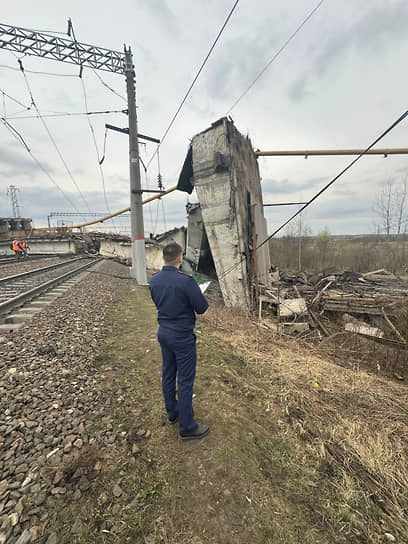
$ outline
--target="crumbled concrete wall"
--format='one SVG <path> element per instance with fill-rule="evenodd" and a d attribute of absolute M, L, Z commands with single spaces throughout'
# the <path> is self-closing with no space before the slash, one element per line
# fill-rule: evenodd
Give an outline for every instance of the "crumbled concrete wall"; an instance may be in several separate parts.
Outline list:
<path fill-rule="evenodd" d="M 42 253 L 70 254 L 76 253 L 74 241 L 70 239 L 62 240 L 50 240 L 46 239 L 42 240 L 32 240 L 28 239 L 28 243 L 30 247 L 29 254 Z M 14 254 L 9 247 L 10 242 L 2 242 L 0 245 L 0 254 L 5 255 L 10 255 Z"/>
<path fill-rule="evenodd" d="M 108 238 L 100 238 L 100 247 L 99 251 L 100 255 L 107 257 L 116 257 L 124 261 L 130 261 L 131 254 L 130 249 L 130 242 Z"/>
<path fill-rule="evenodd" d="M 63 254 L 72 253 L 72 254 L 76 253 L 74 240 L 70 239 L 64 240 L 48 240 L 28 240 L 29 245 L 31 249 L 31 253 L 47 253 L 45 252 L 54 253 L 58 253 Z"/>
<path fill-rule="evenodd" d="M 256 252 L 256 246 L 267 237 L 266 223 L 263 213 L 263 203 L 258 164 L 249 138 L 244 137 L 226 117 L 213 124 L 210 128 L 194 137 L 192 143 L 193 180 L 200 204 L 206 232 L 224 300 L 227 306 L 239 306 L 249 308 L 253 302 L 253 286 L 260 282 L 268 284 L 268 273 L 270 266 L 267 244 Z"/>
<path fill-rule="evenodd" d="M 161 269 L 163 265 L 162 251 L 164 246 L 172 242 L 177 242 L 184 250 L 185 244 L 185 228 L 177 228 L 159 236 L 160 241 L 146 239 L 145 250 L 147 268 L 155 270 Z M 113 238 L 101 238 L 99 251 L 101 255 L 108 257 L 116 257 L 127 263 L 131 263 L 131 252 L 130 241 L 117 239 Z"/>
<path fill-rule="evenodd" d="M 186 231 L 184 227 L 176 228 L 160 235 L 153 240 L 146 240 L 145 252 L 146 254 L 146 264 L 148 268 L 155 270 L 160 270 L 164 264 L 162 254 L 163 248 L 168 244 L 174 242 L 178 243 L 184 250 L 186 243 Z"/>
<path fill-rule="evenodd" d="M 209 244 L 199 203 L 189 204 L 186 205 L 188 217 L 187 237 L 185 255 L 190 264 L 194 270 L 213 277 L 214 275 L 214 265 Z"/>
<path fill-rule="evenodd" d="M 163 247 L 168 244 L 174 242 L 178 243 L 184 250 L 186 243 L 186 232 L 185 227 L 176 227 L 176 228 L 156 236 L 154 239 L 156 241 Z"/>

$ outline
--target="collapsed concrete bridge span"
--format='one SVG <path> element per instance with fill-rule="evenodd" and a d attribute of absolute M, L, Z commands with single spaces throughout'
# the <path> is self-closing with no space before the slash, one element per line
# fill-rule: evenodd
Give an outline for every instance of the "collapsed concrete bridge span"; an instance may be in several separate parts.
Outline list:
<path fill-rule="evenodd" d="M 193 137 L 179 178 L 178 189 L 190 193 L 195 189 L 199 200 L 204 228 L 224 300 L 227 306 L 237 306 L 250 308 L 253 304 L 259 282 L 268 285 L 270 261 L 267 245 L 256 251 L 257 245 L 267 237 L 266 221 L 263 212 L 263 203 L 258 163 L 249 138 L 242 135 L 236 128 L 231 120 L 225 117 L 212 124 L 209 128 Z M 187 255 L 192 255 L 193 250 L 187 246 Z"/>

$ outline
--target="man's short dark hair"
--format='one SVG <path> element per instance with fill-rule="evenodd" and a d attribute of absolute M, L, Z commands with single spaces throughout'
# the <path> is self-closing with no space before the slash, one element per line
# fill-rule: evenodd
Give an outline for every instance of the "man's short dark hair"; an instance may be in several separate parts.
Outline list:
<path fill-rule="evenodd" d="M 163 258 L 165 263 L 168 264 L 177 264 L 179 257 L 183 254 L 183 250 L 182 248 L 178 243 L 172 242 L 164 247 L 163 250 Z"/>

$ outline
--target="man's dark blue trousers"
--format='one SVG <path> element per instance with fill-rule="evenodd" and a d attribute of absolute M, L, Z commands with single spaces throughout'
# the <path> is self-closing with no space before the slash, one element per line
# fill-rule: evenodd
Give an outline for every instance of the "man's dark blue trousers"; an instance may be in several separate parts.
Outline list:
<path fill-rule="evenodd" d="M 162 385 L 165 404 L 169 419 L 179 418 L 179 429 L 181 433 L 191 430 L 196 427 L 192 406 L 192 400 L 193 388 L 196 370 L 196 340 L 193 332 L 196 320 L 195 313 L 202 314 L 208 309 L 208 303 L 194 279 L 190 275 L 180 272 L 175 266 L 164 266 L 161 271 L 153 276 L 150 282 L 150 290 L 152 298 L 158 310 L 158 317 L 159 325 L 158 338 L 162 353 Z M 176 401 L 176 379 L 178 390 Z"/>
<path fill-rule="evenodd" d="M 192 333 L 187 336 L 177 336 L 173 332 L 160 327 L 158 333 L 158 339 L 161 347 L 162 355 L 162 386 L 166 409 L 170 420 L 179 417 L 179 428 L 180 432 L 185 432 L 195 428 L 196 424 L 194 420 L 194 415 L 192 405 L 192 400 L 193 388 L 196 371 L 196 339 L 194 334 Z M 177 377 L 177 386 L 178 392 L 176 401 L 176 375 Z"/>

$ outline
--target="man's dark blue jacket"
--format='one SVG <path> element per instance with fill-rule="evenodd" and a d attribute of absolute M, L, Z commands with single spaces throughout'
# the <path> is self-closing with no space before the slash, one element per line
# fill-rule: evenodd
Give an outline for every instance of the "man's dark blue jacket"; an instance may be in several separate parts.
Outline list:
<path fill-rule="evenodd" d="M 164 266 L 160 272 L 152 276 L 150 283 L 150 290 L 152 298 L 158 310 L 158 320 L 161 328 L 165 329 L 172 332 L 182 334 L 188 334 L 193 332 L 196 320 L 195 313 L 202 314 L 207 310 L 208 306 L 207 300 L 203 295 L 199 287 L 193 277 L 180 271 L 175 266 Z"/>

